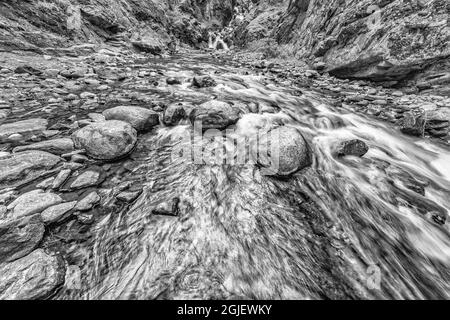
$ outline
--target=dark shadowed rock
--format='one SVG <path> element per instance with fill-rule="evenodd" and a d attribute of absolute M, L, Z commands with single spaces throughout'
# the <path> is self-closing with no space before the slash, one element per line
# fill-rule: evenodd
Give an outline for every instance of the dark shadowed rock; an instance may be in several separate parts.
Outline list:
<path fill-rule="evenodd" d="M 399 121 L 400 129 L 403 133 L 414 136 L 422 137 L 424 134 L 425 126 L 426 122 L 424 117 L 422 116 L 424 115 L 417 115 L 412 112 L 406 112 L 401 120 Z"/>
<path fill-rule="evenodd" d="M 166 79 L 166 83 L 170 85 L 176 85 L 181 84 L 181 80 L 177 78 L 173 77 L 170 77 Z"/>
<path fill-rule="evenodd" d="M 259 154 L 256 162 L 264 168 L 263 173 L 267 175 L 273 175 L 282 177 L 291 175 L 311 165 L 311 153 L 308 144 L 301 133 L 295 128 L 283 126 L 271 130 L 261 136 L 260 143 L 258 148 Z"/>
<path fill-rule="evenodd" d="M 217 85 L 217 82 L 210 76 L 199 76 L 193 78 L 192 85 L 195 87 L 202 88 L 209 87 L 213 87 Z"/>
<path fill-rule="evenodd" d="M 38 221 L 27 221 L 23 220 L 21 221 L 0 222 L 0 263 L 11 262 L 27 255 L 35 249 L 43 237 L 45 230 L 44 225 Z"/>
<path fill-rule="evenodd" d="M 164 112 L 163 120 L 164 124 L 168 125 L 168 126 L 172 125 L 176 125 L 182 120 L 186 118 L 187 116 L 185 108 L 185 104 L 181 102 L 177 103 L 174 103 L 169 105 Z"/>
<path fill-rule="evenodd" d="M 39 249 L 20 259 L 10 263 L 0 265 L 0 300 L 28 300 L 44 298 L 48 296 L 51 292 L 64 282 L 65 269 L 60 259 L 55 256 L 49 255 L 41 249 Z"/>
<path fill-rule="evenodd" d="M 159 124 L 159 114 L 151 110 L 145 108 L 132 106 L 119 106 L 114 108 L 108 109 L 103 112 L 103 114 L 107 120 L 118 120 L 126 122 L 132 125 L 133 128 L 140 132 L 149 131 L 154 127 Z"/>
<path fill-rule="evenodd" d="M 189 117 L 192 123 L 201 123 L 203 130 L 213 129 L 217 129 L 222 130 L 229 126 L 235 124 L 239 120 L 240 116 L 240 110 L 229 103 L 217 100 L 212 100 L 195 107 L 192 111 Z"/>
<path fill-rule="evenodd" d="M 39 70 L 28 65 L 25 65 L 17 67 L 14 71 L 17 74 L 28 74 L 38 76 L 42 74 L 43 73 Z"/>
<path fill-rule="evenodd" d="M 61 162 L 61 158 L 49 153 L 41 151 L 26 151 L 24 152 L 17 153 L 1 158 L 0 159 L 0 187 L 6 185 L 11 186 L 15 186 L 24 182 L 35 178 L 44 172 L 55 167 L 59 163 Z"/>
<path fill-rule="evenodd" d="M 84 149 L 91 158 L 102 160 L 115 160 L 123 157 L 129 154 L 134 148 L 137 142 L 137 131 L 129 124 L 123 121 L 111 120 L 91 124 L 73 133 L 72 138 L 77 148 Z"/>
<path fill-rule="evenodd" d="M 171 216 L 178 216 L 179 212 L 179 207 L 180 199 L 178 198 L 174 198 L 171 200 L 162 202 L 155 207 L 152 211 L 152 214 L 156 215 Z"/>
<path fill-rule="evenodd" d="M 369 148 L 366 144 L 366 143 L 358 139 L 352 139 L 354 140 L 350 140 L 342 142 L 338 147 L 336 152 L 338 156 L 342 157 L 343 156 L 351 156 L 362 157 L 368 152 Z"/>

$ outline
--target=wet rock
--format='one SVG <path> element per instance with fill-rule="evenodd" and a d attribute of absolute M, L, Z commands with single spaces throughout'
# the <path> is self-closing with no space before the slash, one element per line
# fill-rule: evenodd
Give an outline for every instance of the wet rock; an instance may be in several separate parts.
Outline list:
<path fill-rule="evenodd" d="M 445 108 L 435 110 L 426 112 L 426 122 L 425 129 L 427 133 L 434 137 L 441 138 L 447 136 L 449 132 L 450 122 L 450 111 Z"/>
<path fill-rule="evenodd" d="M 24 146 L 20 146 L 13 149 L 13 152 L 20 152 L 30 150 L 38 150 L 48 152 L 54 154 L 59 155 L 70 152 L 74 150 L 74 145 L 72 139 L 68 138 L 59 138 L 61 139 L 56 139 L 44 141 Z"/>
<path fill-rule="evenodd" d="M 152 214 L 156 215 L 171 216 L 178 216 L 179 212 L 179 207 L 180 199 L 176 197 L 169 201 L 166 201 L 159 204 L 152 210 Z"/>
<path fill-rule="evenodd" d="M 0 187 L 5 186 L 3 185 L 14 186 L 18 185 L 26 181 L 31 180 L 39 176 L 44 172 L 53 168 L 61 161 L 61 158 L 49 153 L 41 151 L 26 151 L 24 152 L 16 153 L 4 158 L 0 158 Z"/>
<path fill-rule="evenodd" d="M 53 190 L 59 189 L 67 180 L 70 176 L 71 174 L 71 170 L 69 169 L 62 169 L 58 174 L 53 180 L 51 185 Z"/>
<path fill-rule="evenodd" d="M 0 300 L 28 300 L 44 298 L 48 296 L 51 292 L 64 282 L 65 269 L 60 259 L 46 253 L 41 249 L 39 249 L 20 259 L 10 263 L 0 265 Z"/>
<path fill-rule="evenodd" d="M 75 207 L 75 210 L 82 211 L 87 211 L 92 209 L 96 204 L 100 202 L 101 199 L 97 192 L 91 192 L 84 198 L 77 203 Z"/>
<path fill-rule="evenodd" d="M 137 199 L 142 192 L 143 191 L 126 191 L 122 192 L 117 195 L 117 199 L 124 202 L 129 203 L 131 203 Z"/>
<path fill-rule="evenodd" d="M 351 156 L 362 157 L 368 152 L 369 148 L 366 144 L 366 143 L 358 139 L 352 139 L 354 140 L 350 140 L 342 142 L 338 147 L 336 152 L 337 156 L 341 157 L 346 156 Z"/>
<path fill-rule="evenodd" d="M 143 132 L 151 130 L 154 127 L 159 124 L 159 114 L 151 110 L 140 107 L 130 106 L 119 106 L 114 108 L 108 109 L 103 112 L 103 114 L 107 120 L 118 120 L 126 122 L 132 125 L 133 128 L 140 132 Z"/>
<path fill-rule="evenodd" d="M 418 115 L 412 112 L 406 112 L 401 120 L 399 121 L 400 129 L 403 133 L 414 136 L 422 137 L 424 135 L 425 125 L 426 121 L 423 115 Z"/>
<path fill-rule="evenodd" d="M 132 42 L 133 47 L 142 52 L 149 53 L 155 55 L 160 55 L 163 51 L 163 47 L 162 43 L 161 43 L 155 39 L 149 38 L 151 39 L 144 38 L 144 39 L 133 41 Z"/>
<path fill-rule="evenodd" d="M 263 174 L 268 175 L 273 175 L 282 177 L 291 175 L 311 165 L 311 152 L 309 146 L 301 133 L 295 128 L 283 126 L 283 127 L 274 128 L 261 136 L 259 147 L 259 154 L 256 162 L 263 167 Z"/>
<path fill-rule="evenodd" d="M 5 219 L 7 211 L 7 207 L 3 205 L 0 205 L 0 221 Z"/>
<path fill-rule="evenodd" d="M 41 189 L 37 189 L 26 193 L 22 195 L 6 207 L 11 211 L 7 216 L 8 220 L 12 220 L 31 215 L 39 213 L 51 206 L 61 203 L 63 200 L 59 195 L 49 192 L 45 192 Z"/>
<path fill-rule="evenodd" d="M 53 180 L 54 182 L 54 177 L 49 177 L 38 184 L 35 186 L 39 189 L 47 189 L 52 186 Z"/>
<path fill-rule="evenodd" d="M 203 130 L 216 129 L 222 130 L 229 126 L 234 124 L 238 121 L 240 117 L 240 110 L 229 103 L 217 100 L 212 100 L 195 107 L 192 111 L 189 117 L 193 124 L 201 124 Z"/>
<path fill-rule="evenodd" d="M 177 78 L 174 77 L 170 77 L 166 79 L 166 83 L 169 85 L 177 85 L 181 84 L 181 80 Z"/>
<path fill-rule="evenodd" d="M 77 215 L 77 219 L 80 223 L 85 225 L 89 225 L 93 223 L 94 223 L 95 219 L 94 215 L 91 213 L 81 213 Z"/>
<path fill-rule="evenodd" d="M 199 88 L 213 87 L 217 85 L 217 82 L 210 76 L 197 76 L 199 77 L 194 77 L 192 83 L 193 86 Z"/>
<path fill-rule="evenodd" d="M 96 170 L 88 170 L 78 175 L 70 185 L 70 189 L 74 190 L 77 189 L 81 189 L 97 185 L 100 181 L 101 183 L 101 172 Z"/>
<path fill-rule="evenodd" d="M 72 138 L 74 141 L 76 148 L 85 149 L 88 155 L 94 159 L 105 160 L 117 160 L 129 154 L 134 148 L 137 142 L 137 131 L 129 124 L 123 121 L 111 120 L 91 124 L 73 133 Z"/>
<path fill-rule="evenodd" d="M 20 136 L 30 135 L 34 134 L 41 133 L 46 129 L 48 124 L 47 120 L 39 118 L 34 118 L 36 119 L 31 119 L 19 121 L 12 123 L 4 124 L 0 125 L 0 143 L 8 142 L 10 136 L 15 135 L 22 135 Z"/>
<path fill-rule="evenodd" d="M 431 211 L 426 214 L 429 218 L 437 224 L 441 225 L 445 225 L 447 219 L 446 214 L 438 211 Z"/>
<path fill-rule="evenodd" d="M 2 224 L 0 220 L 0 263 L 11 262 L 27 255 L 35 249 L 42 239 L 45 231 L 44 225 L 38 221 L 14 221 Z"/>
<path fill-rule="evenodd" d="M 19 74 L 28 74 L 38 76 L 42 75 L 42 72 L 28 65 L 18 66 L 14 71 L 14 73 Z"/>
<path fill-rule="evenodd" d="M 0 151 L 0 159 L 9 157 L 11 154 L 8 152 Z"/>
<path fill-rule="evenodd" d="M 97 113 L 89 113 L 88 116 L 92 121 L 97 122 L 105 121 L 106 119 L 104 115 Z"/>
<path fill-rule="evenodd" d="M 66 78 L 71 79 L 78 79 L 84 77 L 84 75 L 88 73 L 88 70 L 84 68 L 74 68 L 70 69 L 62 70 L 60 73 L 60 75 Z"/>
<path fill-rule="evenodd" d="M 185 104 L 181 102 L 177 103 L 174 103 L 169 105 L 164 112 L 163 121 L 165 125 L 172 126 L 177 125 L 180 121 L 186 118 L 187 116 L 185 108 Z"/>
<path fill-rule="evenodd" d="M 62 203 L 57 205 L 52 206 L 46 209 L 41 213 L 41 217 L 42 221 L 46 224 L 56 223 L 63 220 L 67 218 L 70 213 L 70 211 L 74 208 L 77 203 L 77 201 L 73 201 L 73 202 Z"/>

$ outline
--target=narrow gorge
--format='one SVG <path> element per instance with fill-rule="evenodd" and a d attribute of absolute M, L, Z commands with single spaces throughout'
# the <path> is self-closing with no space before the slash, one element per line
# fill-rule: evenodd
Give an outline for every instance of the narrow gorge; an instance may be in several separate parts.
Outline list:
<path fill-rule="evenodd" d="M 245 300 L 450 299 L 450 132 L 450 1 L 443 0 L 0 0 L 0 300 L 186 300 Z"/>

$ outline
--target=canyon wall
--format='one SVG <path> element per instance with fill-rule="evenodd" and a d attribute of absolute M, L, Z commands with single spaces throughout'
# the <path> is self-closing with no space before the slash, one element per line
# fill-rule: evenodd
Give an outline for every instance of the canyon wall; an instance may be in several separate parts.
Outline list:
<path fill-rule="evenodd" d="M 417 78 L 422 87 L 449 82 L 450 30 L 449 24 L 450 1 L 446 0 L 55 0 L 1 0 L 0 5 L 0 50 L 39 50 L 46 47 L 59 46 L 64 47 L 76 42 L 99 42 L 124 36 L 128 40 L 144 40 L 157 46 L 165 46 L 173 39 L 197 48 L 205 47 L 208 37 L 208 31 L 232 27 L 232 35 L 229 39 L 238 48 L 259 48 L 254 44 L 261 40 L 269 43 L 273 50 L 273 55 L 305 60 L 339 78 L 365 79 L 393 85 Z"/>
<path fill-rule="evenodd" d="M 364 79 L 395 84 L 400 81 L 412 78 L 421 73 L 426 73 L 424 82 L 430 80 L 435 83 L 448 81 L 450 49 L 450 1 L 446 0 L 283 0 L 274 1 L 261 0 L 256 5 L 239 24 L 235 37 L 240 45 L 252 46 L 251 41 L 268 37 L 275 41 L 277 45 L 282 45 L 296 58 L 319 62 L 331 74 L 343 78 Z"/>
<path fill-rule="evenodd" d="M 216 28 L 221 28 L 227 24 L 232 16 L 234 0 L 94 0 L 0 0 L 0 50 L 29 50 L 38 51 L 43 48 L 50 47 L 65 47 L 77 42 L 101 42 L 121 35 L 133 39 L 144 37 L 156 42 L 166 43 L 170 41 L 170 34 L 191 46 L 198 46 L 207 40 L 207 32 L 214 23 Z"/>

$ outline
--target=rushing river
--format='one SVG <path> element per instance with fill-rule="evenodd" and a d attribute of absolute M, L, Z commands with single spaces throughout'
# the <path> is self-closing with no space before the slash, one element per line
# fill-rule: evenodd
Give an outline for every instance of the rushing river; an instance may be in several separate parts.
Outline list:
<path fill-rule="evenodd" d="M 450 149 L 431 141 L 402 135 L 393 125 L 334 106 L 319 92 L 281 84 L 241 68 L 218 63 L 207 56 L 197 55 L 150 61 L 152 67 L 163 72 L 165 76 L 174 76 L 187 79 L 199 74 L 212 74 L 219 84 L 215 88 L 193 89 L 187 83 L 177 86 L 162 84 L 148 91 L 149 96 L 173 102 L 180 101 L 199 103 L 212 98 L 278 106 L 277 112 L 262 115 L 269 121 L 276 121 L 299 129 L 310 143 L 313 153 L 313 166 L 286 179 L 264 176 L 252 165 L 232 165 L 226 164 L 200 165 L 183 158 L 173 159 L 172 154 L 184 135 L 190 135 L 192 128 L 188 123 L 173 127 L 164 127 L 139 137 L 139 146 L 132 155 L 133 171 L 125 178 L 143 181 L 145 191 L 133 205 L 119 212 L 111 212 L 94 226 L 94 236 L 77 250 L 84 258 L 81 271 L 81 287 L 74 289 L 65 287 L 56 294 L 56 299 L 216 299 L 221 298 L 266 299 L 450 298 L 450 241 L 448 224 L 440 225 L 434 221 L 435 216 L 447 217 L 450 209 Z M 333 147 L 343 140 L 356 138 L 366 141 L 371 150 L 362 158 L 350 157 L 338 158 L 333 155 Z M 179 198 L 179 215 L 174 217 L 152 215 L 152 209 L 158 202 Z M 123 87 L 138 87 L 136 83 L 124 82 Z M 410 186 L 425 189 L 424 193 L 412 191 Z"/>

